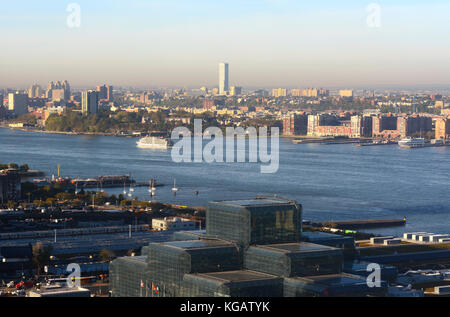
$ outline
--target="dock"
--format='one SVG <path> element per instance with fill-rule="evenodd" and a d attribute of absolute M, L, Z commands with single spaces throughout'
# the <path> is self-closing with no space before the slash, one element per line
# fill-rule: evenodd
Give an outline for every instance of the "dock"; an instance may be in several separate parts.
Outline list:
<path fill-rule="evenodd" d="M 332 227 L 337 229 L 350 230 L 356 229 L 379 228 L 390 227 L 405 226 L 407 222 L 406 218 L 402 219 L 398 219 L 378 220 L 362 220 L 346 221 L 342 221 L 334 222 L 336 221 L 313 224 L 313 226 L 324 227 Z"/>
<path fill-rule="evenodd" d="M 355 144 L 359 147 L 374 146 L 391 145 L 398 145 L 398 143 L 392 142 L 388 142 L 386 143 L 361 143 Z"/>

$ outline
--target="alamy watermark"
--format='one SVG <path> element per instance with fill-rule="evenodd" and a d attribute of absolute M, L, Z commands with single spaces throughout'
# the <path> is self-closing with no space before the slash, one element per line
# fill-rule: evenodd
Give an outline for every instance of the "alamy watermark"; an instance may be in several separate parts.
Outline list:
<path fill-rule="evenodd" d="M 372 263 L 367 266 L 367 272 L 371 273 L 367 276 L 367 286 L 370 288 L 378 288 L 382 287 L 381 274 L 381 268 L 380 264 Z"/>
<path fill-rule="evenodd" d="M 68 288 L 77 288 L 81 287 L 81 269 L 79 265 L 75 263 L 72 263 L 67 266 L 67 272 L 70 272 L 69 276 L 67 277 L 66 282 Z"/>
<path fill-rule="evenodd" d="M 225 162 L 230 163 L 261 163 L 260 171 L 264 174 L 272 174 L 277 172 L 279 168 L 279 142 L 280 132 L 278 127 L 272 127 L 270 130 L 270 135 L 267 127 L 262 127 L 258 129 L 251 127 L 245 129 L 241 127 L 233 128 L 226 128 L 226 138 L 220 128 L 216 127 L 210 127 L 203 131 L 203 123 L 201 119 L 194 119 L 194 136 L 187 127 L 179 127 L 174 129 L 172 133 L 172 139 L 177 141 L 173 147 L 171 152 L 172 160 L 176 163 L 186 162 L 195 163 L 221 163 Z M 210 141 L 204 146 L 204 140 Z M 270 152 L 269 149 L 269 139 L 270 141 Z"/>
<path fill-rule="evenodd" d="M 381 28 L 382 24 L 381 23 L 381 6 L 377 3 L 372 3 L 367 6 L 366 10 L 368 14 L 367 19 L 367 24 L 369 28 Z"/>
<path fill-rule="evenodd" d="M 81 7 L 79 4 L 75 3 L 71 3 L 67 6 L 66 11 L 70 13 L 67 17 L 66 23 L 69 28 L 80 28 L 81 24 Z"/>

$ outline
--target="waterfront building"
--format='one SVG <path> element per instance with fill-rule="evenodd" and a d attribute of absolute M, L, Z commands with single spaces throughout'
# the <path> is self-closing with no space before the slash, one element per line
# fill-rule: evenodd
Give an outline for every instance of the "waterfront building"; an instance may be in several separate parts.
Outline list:
<path fill-rule="evenodd" d="M 350 136 L 351 138 L 372 137 L 372 127 L 373 125 L 371 116 L 362 116 L 356 115 L 358 116 L 352 116 L 351 119 L 351 131 Z"/>
<path fill-rule="evenodd" d="M 446 140 L 450 139 L 450 119 L 446 118 L 437 118 L 435 124 L 435 139 L 441 139 Z"/>
<path fill-rule="evenodd" d="M 287 136 L 304 135 L 308 134 L 307 133 L 308 121 L 308 116 L 305 114 L 288 114 L 290 115 L 285 115 L 283 118 L 283 134 Z"/>
<path fill-rule="evenodd" d="M 226 95 L 229 90 L 229 64 L 227 63 L 220 63 L 219 66 L 219 94 L 222 95 Z"/>
<path fill-rule="evenodd" d="M 237 201 L 215 202 L 210 203 L 206 213 L 206 225 L 207 235 L 212 236 L 217 236 L 236 243 L 242 246 L 247 246 L 255 244 L 266 244 L 296 242 L 300 240 L 302 229 L 302 206 L 294 201 L 275 198 L 265 198 L 263 199 Z"/>
<path fill-rule="evenodd" d="M 337 117 L 329 114 L 320 114 L 316 115 L 308 115 L 308 125 L 307 136 L 350 136 L 350 124 L 346 125 L 342 125 L 342 122 L 339 121 Z"/>
<path fill-rule="evenodd" d="M 274 197 L 262 197 L 252 200 L 213 202 L 209 204 L 206 214 L 207 230 L 203 231 L 180 232 L 174 233 L 174 242 L 152 243 L 142 249 L 140 257 L 125 257 L 114 260 L 110 265 L 110 284 L 112 296 L 117 297 L 139 296 L 144 297 L 246 297 L 318 296 L 351 294 L 359 296 L 372 295 L 384 296 L 387 292 L 386 282 L 375 290 L 363 285 L 361 277 L 342 273 L 343 263 L 343 253 L 341 249 L 328 246 L 302 242 L 302 206 L 295 201 Z M 320 289 L 311 286 L 311 282 L 303 283 L 302 278 L 312 281 L 320 281 Z M 348 244 L 340 239 L 337 243 L 334 237 L 319 237 L 323 240 L 334 240 L 330 243 Z"/>
<path fill-rule="evenodd" d="M 408 116 L 400 116 L 398 117 L 391 114 L 385 115 L 380 115 L 372 117 L 373 123 L 372 136 L 390 139 L 391 138 L 404 138 L 409 136 L 420 135 L 424 135 L 428 132 L 432 131 L 432 117 L 420 116 L 416 115 Z"/>
<path fill-rule="evenodd" d="M 369 288 L 367 284 L 367 279 L 363 277 L 347 274 L 334 274 L 329 275 L 306 277 L 299 277 L 289 278 L 284 280 L 284 296 L 287 297 L 360 297 L 364 296 L 377 297 L 382 297 L 387 296 L 387 283 L 384 281 L 381 282 L 381 287 Z"/>
<path fill-rule="evenodd" d="M 346 125 L 326 126 L 321 126 L 317 127 L 315 133 L 314 131 L 314 136 L 323 137 L 350 137 L 351 135 L 351 128 L 347 123 Z"/>
<path fill-rule="evenodd" d="M 400 138 L 401 136 L 397 130 L 397 118 L 391 114 L 385 115 L 379 115 L 373 117 L 373 137 L 394 138 Z"/>
<path fill-rule="evenodd" d="M 98 97 L 98 93 L 95 91 L 89 90 L 91 91 L 86 91 L 82 92 L 82 113 L 85 114 L 94 114 L 98 113 L 98 101 L 99 101 Z"/>
<path fill-rule="evenodd" d="M 402 137 L 413 136 L 425 136 L 426 133 L 432 131 L 433 127 L 432 126 L 432 117 L 423 116 L 415 115 L 410 116 L 402 117 L 398 117 L 397 129 L 400 133 Z"/>
<path fill-rule="evenodd" d="M 17 92 L 15 93 L 9 93 L 8 98 L 8 108 L 9 110 L 14 112 L 14 114 L 19 115 L 17 116 L 22 115 L 28 113 L 28 95 Z"/>

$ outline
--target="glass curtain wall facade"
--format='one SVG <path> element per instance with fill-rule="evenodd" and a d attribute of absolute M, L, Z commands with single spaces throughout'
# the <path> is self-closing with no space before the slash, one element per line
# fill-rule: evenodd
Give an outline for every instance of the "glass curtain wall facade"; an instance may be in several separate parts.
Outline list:
<path fill-rule="evenodd" d="M 387 291 L 386 284 L 375 290 L 368 288 L 365 278 L 342 273 L 343 250 L 329 246 L 302 242 L 302 207 L 297 202 L 276 197 L 239 201 L 214 202 L 210 204 L 206 212 L 207 224 L 206 232 L 187 232 L 175 234 L 173 242 L 152 243 L 142 249 L 142 257 L 116 259 L 110 266 L 112 296 L 183 297 L 252 297 L 311 296 L 359 296 L 372 295 L 383 296 Z M 349 239 L 341 239 L 337 236 L 319 236 L 310 235 L 309 239 L 318 239 L 325 243 L 342 245 L 347 249 L 351 249 Z M 184 238 L 187 241 L 176 241 Z"/>
<path fill-rule="evenodd" d="M 206 215 L 207 219 L 206 223 L 207 235 L 212 236 L 217 236 L 237 243 L 244 247 L 256 244 L 266 244 L 292 242 L 299 242 L 302 230 L 302 206 L 293 201 L 289 201 L 273 198 L 271 199 L 258 199 L 246 201 L 240 201 L 218 202 L 210 203 Z"/>
<path fill-rule="evenodd" d="M 273 245 L 251 247 L 244 253 L 244 267 L 247 269 L 285 277 L 298 276 L 325 275 L 326 274 L 338 274 L 342 272 L 343 255 L 341 250 L 335 248 L 307 243 L 298 243 L 294 244 Z"/>
<path fill-rule="evenodd" d="M 229 272 L 202 274 L 189 274 L 185 276 L 183 287 L 183 296 L 190 297 L 236 297 L 240 298 L 247 297 L 283 297 L 283 279 L 276 276 L 250 271 L 242 270 Z"/>

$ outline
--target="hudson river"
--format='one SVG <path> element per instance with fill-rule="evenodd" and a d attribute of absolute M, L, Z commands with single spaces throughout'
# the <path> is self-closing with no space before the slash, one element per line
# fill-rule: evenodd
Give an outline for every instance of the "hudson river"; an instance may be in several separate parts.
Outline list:
<path fill-rule="evenodd" d="M 86 178 L 107 175 L 131 174 L 138 182 L 147 182 L 153 178 L 167 186 L 157 189 L 156 201 L 201 207 L 211 200 L 249 199 L 258 194 L 269 195 L 275 194 L 297 200 L 304 206 L 304 219 L 312 220 L 336 221 L 354 219 L 395 219 L 408 218 L 407 227 L 371 230 L 383 234 L 401 234 L 406 231 L 423 231 L 433 233 L 450 233 L 450 147 L 407 150 L 394 145 L 390 146 L 357 147 L 353 145 L 328 145 L 306 144 L 295 145 L 283 138 L 280 142 L 280 166 L 277 174 L 260 174 L 260 164 L 248 163 L 173 163 L 170 151 L 158 151 L 138 149 L 134 138 L 80 136 L 47 134 L 0 129 L 0 163 L 28 163 L 31 168 L 45 171 L 49 177 L 57 172 L 57 164 L 61 164 L 61 176 Z M 135 189 L 135 195 L 143 200 L 150 200 L 147 186 Z M 175 178 L 180 191 L 175 198 L 171 191 Z M 123 192 L 122 188 L 108 192 L 117 194 Z"/>

